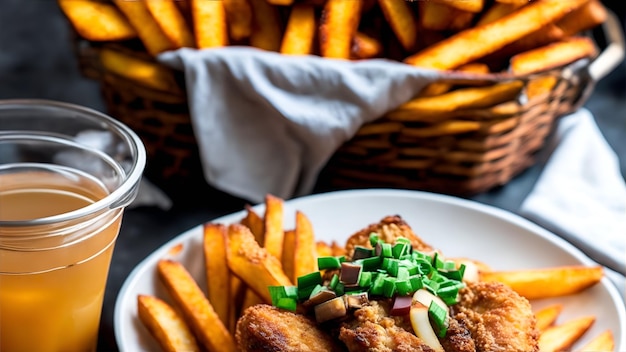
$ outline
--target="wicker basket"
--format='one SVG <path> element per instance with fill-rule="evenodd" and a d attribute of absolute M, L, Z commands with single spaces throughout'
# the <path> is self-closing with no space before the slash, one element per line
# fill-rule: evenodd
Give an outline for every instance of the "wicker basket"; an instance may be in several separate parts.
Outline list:
<path fill-rule="evenodd" d="M 623 54 L 623 38 L 618 30 L 620 22 L 611 15 L 596 41 L 603 52 L 592 62 L 579 63 L 521 79 L 527 84 L 532 78 L 551 76 L 556 77 L 557 83 L 551 91 L 527 101 L 518 99 L 479 109 L 454 111 L 441 118 L 442 122 L 428 124 L 393 120 L 384 116 L 362 127 L 354 137 L 339 148 L 320 175 L 319 188 L 326 190 L 351 188 L 382 187 L 416 189 L 463 196 L 468 196 L 505 184 L 516 175 L 533 164 L 535 154 L 543 145 L 557 118 L 580 107 L 592 91 L 595 81 L 613 69 L 621 59 L 614 52 L 607 58 L 608 47 L 617 45 Z M 180 92 L 165 92 L 149 88 L 104 70 L 100 65 L 98 53 L 103 46 L 146 58 L 146 54 L 133 49 L 132 45 L 89 43 L 77 37 L 75 49 L 83 75 L 99 81 L 108 112 L 136 131 L 144 141 L 148 154 L 146 176 L 171 195 L 178 194 L 186 189 L 205 186 L 196 142 L 191 125 L 184 87 L 183 78 L 179 76 Z M 503 82 L 513 78 L 499 75 L 485 75 L 463 84 L 467 86 Z"/>

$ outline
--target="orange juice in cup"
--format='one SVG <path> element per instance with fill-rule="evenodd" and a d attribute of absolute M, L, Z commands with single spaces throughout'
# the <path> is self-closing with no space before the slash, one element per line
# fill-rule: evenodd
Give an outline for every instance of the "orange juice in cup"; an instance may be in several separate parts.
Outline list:
<path fill-rule="evenodd" d="M 102 305 L 110 262 L 124 209 L 134 198 L 145 163 L 145 150 L 138 137 L 124 125 L 96 111 L 72 105 L 46 101 L 0 101 L 0 351 L 95 351 Z"/>

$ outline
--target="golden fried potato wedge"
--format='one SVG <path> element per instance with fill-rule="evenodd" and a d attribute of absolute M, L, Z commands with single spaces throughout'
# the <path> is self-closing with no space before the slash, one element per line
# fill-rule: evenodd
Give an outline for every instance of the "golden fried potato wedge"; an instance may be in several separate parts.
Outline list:
<path fill-rule="evenodd" d="M 565 36 L 572 36 L 578 34 L 583 31 L 591 29 L 603 23 L 606 19 L 608 15 L 608 12 L 605 6 L 598 0 L 591 0 L 586 4 L 579 8 L 569 13 L 556 22 L 556 26 L 560 28 L 564 33 Z"/>
<path fill-rule="evenodd" d="M 489 9 L 483 13 L 475 25 L 478 26 L 490 23 L 507 15 L 513 12 L 518 8 L 522 6 L 527 3 L 503 3 L 495 2 Z"/>
<path fill-rule="evenodd" d="M 378 3 L 382 11 L 384 16 L 401 44 L 406 51 L 411 51 L 415 48 L 418 32 L 418 22 L 414 14 L 407 1 L 403 0 L 378 0 Z"/>
<path fill-rule="evenodd" d="M 268 252 L 270 254 L 280 261 L 282 259 L 282 255 L 284 236 L 283 222 L 284 212 L 284 201 L 280 198 L 268 194 L 265 198 L 265 206 L 266 204 L 264 219 L 264 239 L 263 246 Z"/>
<path fill-rule="evenodd" d="M 353 39 L 353 43 L 351 49 L 351 54 L 350 58 L 354 60 L 366 59 L 376 57 L 380 55 L 383 50 L 383 46 L 381 42 L 377 39 L 364 33 L 357 31 Z"/>
<path fill-rule="evenodd" d="M 207 278 L 207 297 L 212 306 L 215 308 L 216 313 L 224 324 L 228 325 L 231 294 L 230 290 L 231 288 L 230 272 L 228 265 L 226 254 L 226 240 L 228 235 L 226 225 L 214 223 L 205 223 L 203 226 L 203 248 L 205 267 L 205 274 Z"/>
<path fill-rule="evenodd" d="M 227 244 L 227 255 L 229 268 L 236 275 L 266 303 L 271 303 L 271 297 L 267 286 L 289 286 L 293 285 L 291 281 L 284 272 L 280 260 L 270 254 L 256 242 L 253 235 L 247 227 L 239 224 L 233 224 L 229 226 L 229 234 Z"/>
<path fill-rule="evenodd" d="M 229 41 L 226 14 L 223 0 L 213 0 L 209 1 L 203 0 L 191 0 L 190 6 L 196 43 L 196 47 L 200 49 L 208 48 L 221 47 L 228 45 Z"/>
<path fill-rule="evenodd" d="M 294 256 L 294 273 L 293 277 L 296 278 L 313 272 L 318 271 L 316 246 L 315 241 L 315 236 L 312 224 L 308 217 L 302 211 L 296 211 L 295 241 Z"/>
<path fill-rule="evenodd" d="M 102 66 L 108 71 L 136 82 L 141 85 L 161 91 L 179 93 L 181 89 L 174 76 L 172 71 L 152 61 L 148 61 L 134 57 L 119 51 L 104 48 L 100 52 L 100 58 Z"/>
<path fill-rule="evenodd" d="M 229 351 L 236 352 L 237 348 L 233 337 L 220 319 L 215 310 L 191 275 L 181 263 L 171 260 L 163 259 L 158 262 L 157 267 L 159 276 L 167 289 L 170 295 L 180 309 L 186 321 L 189 325 L 200 343 L 210 351 Z"/>
<path fill-rule="evenodd" d="M 489 107 L 514 98 L 520 93 L 523 87 L 523 82 L 516 80 L 499 83 L 490 86 L 480 87 L 460 88 L 441 95 L 429 97 L 419 97 L 409 101 L 386 115 L 388 119 L 399 121 L 409 121 L 438 122 L 441 118 L 442 113 L 455 111 L 463 109 L 482 108 Z"/>
<path fill-rule="evenodd" d="M 463 1 L 455 0 L 432 0 L 432 1 L 446 4 L 457 9 L 474 13 L 482 12 L 484 6 L 485 0 L 461 0 Z"/>
<path fill-rule="evenodd" d="M 125 40 L 137 37 L 137 33 L 135 29 L 117 7 L 112 4 L 93 0 L 75 1 L 77 0 L 57 0 L 62 11 L 78 34 L 85 39 L 93 41 L 116 41 Z"/>
<path fill-rule="evenodd" d="M 456 12 L 454 8 L 444 3 L 428 1 L 429 2 L 420 2 L 419 5 L 420 10 L 419 13 L 419 20 L 422 28 L 437 31 L 442 31 L 448 29 L 450 24 L 452 21 Z"/>
<path fill-rule="evenodd" d="M 539 72 L 559 67 L 583 58 L 597 56 L 597 49 L 593 41 L 587 37 L 572 37 L 555 43 L 515 55 L 510 60 L 510 71 L 515 74 L 527 74 Z"/>
<path fill-rule="evenodd" d="M 345 59 L 349 59 L 351 52 L 351 46 L 360 21 L 362 1 L 358 0 L 328 0 L 323 9 L 321 21 L 319 29 L 320 47 L 321 56 L 328 58 Z"/>
<path fill-rule="evenodd" d="M 422 97 L 435 96 L 443 94 L 451 90 L 454 85 L 453 83 L 445 82 L 436 82 L 428 85 L 423 88 L 418 95 L 418 97 Z M 489 73 L 490 69 L 487 64 L 481 63 L 468 63 L 457 68 L 456 71 L 477 74 L 485 74 Z"/>
<path fill-rule="evenodd" d="M 579 340 L 584 333 L 592 326 L 596 318 L 593 316 L 583 316 L 585 317 L 576 318 L 569 320 L 561 324 L 552 326 L 541 332 L 538 341 L 540 352 L 557 352 L 569 350 L 575 342 Z"/>
<path fill-rule="evenodd" d="M 279 51 L 282 40 L 282 25 L 279 12 L 277 8 L 270 4 L 265 0 L 249 0 L 253 11 L 253 30 L 249 39 L 251 46 L 268 51 Z"/>
<path fill-rule="evenodd" d="M 172 0 L 143 0 L 156 22 L 175 48 L 188 47 L 195 47 L 195 42 L 192 31 L 179 7 Z"/>
<path fill-rule="evenodd" d="M 615 343 L 613 334 L 611 330 L 606 330 L 601 333 L 593 338 L 580 348 L 575 350 L 581 352 L 587 352 L 591 351 L 596 352 L 613 352 L 615 348 Z"/>
<path fill-rule="evenodd" d="M 281 54 L 296 55 L 307 55 L 313 53 L 313 46 L 316 35 L 316 24 L 315 9 L 312 5 L 304 4 L 295 4 L 291 9 L 284 34 L 282 40 L 280 50 Z"/>
<path fill-rule="evenodd" d="M 252 9 L 248 0 L 224 0 L 224 4 L 230 37 L 235 41 L 241 40 L 249 37 L 252 32 Z"/>
<path fill-rule="evenodd" d="M 529 299 L 536 299 L 556 297 L 577 293 L 598 283 L 604 275 L 603 267 L 599 266 L 590 267 L 573 265 L 575 266 L 563 266 L 550 268 L 504 271 L 494 271 L 481 273 L 481 281 L 496 281 L 501 282 L 509 286 L 521 295 Z"/>
<path fill-rule="evenodd" d="M 290 278 L 292 282 L 296 282 L 297 276 L 295 276 L 296 256 L 296 249 L 297 243 L 296 230 L 285 230 L 283 246 L 283 256 L 281 261 L 283 269 L 286 275 Z"/>
<path fill-rule="evenodd" d="M 474 61 L 487 55 L 561 18 L 566 14 L 585 4 L 588 0 L 571 0 L 569 1 L 538 1 L 522 7 L 513 13 L 485 25 L 469 28 L 456 34 L 404 59 L 405 63 L 417 66 L 444 70 L 453 69 L 463 64 Z"/>
<path fill-rule="evenodd" d="M 112 0 L 114 3 L 125 16 L 135 29 L 139 38 L 149 53 L 154 56 L 162 52 L 176 48 L 165 34 L 148 9 L 145 1 Z"/>
<path fill-rule="evenodd" d="M 256 240 L 260 244 L 264 244 L 264 234 L 265 232 L 264 227 L 265 227 L 263 218 L 249 205 L 245 206 L 246 211 L 246 215 L 240 222 L 244 225 L 248 227 L 254 235 Z"/>
<path fill-rule="evenodd" d="M 545 330 L 549 327 L 553 325 L 562 311 L 563 309 L 563 305 L 559 303 L 553 304 L 545 307 L 535 312 L 536 322 L 536 328 L 541 332 Z"/>
<path fill-rule="evenodd" d="M 157 341 L 164 351 L 169 352 L 187 351 L 191 352 L 200 351 L 200 349 L 193 334 L 184 320 L 173 307 L 158 297 L 147 295 L 138 295 L 137 299 L 138 317 L 151 334 Z"/>

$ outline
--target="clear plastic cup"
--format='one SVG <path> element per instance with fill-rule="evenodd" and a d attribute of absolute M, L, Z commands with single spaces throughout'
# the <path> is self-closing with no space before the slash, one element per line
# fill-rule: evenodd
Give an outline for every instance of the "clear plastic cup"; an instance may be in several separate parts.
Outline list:
<path fill-rule="evenodd" d="M 139 137 L 126 126 L 106 115 L 91 109 L 70 104 L 43 100 L 0 100 L 0 351 L 95 351 L 104 294 L 112 254 L 125 207 L 131 203 L 137 192 L 146 161 L 145 149 Z"/>

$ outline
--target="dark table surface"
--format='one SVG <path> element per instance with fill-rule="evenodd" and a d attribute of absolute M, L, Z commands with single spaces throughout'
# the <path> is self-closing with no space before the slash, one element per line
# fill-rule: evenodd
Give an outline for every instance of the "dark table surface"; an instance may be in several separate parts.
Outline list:
<path fill-rule="evenodd" d="M 0 0 L 0 99 L 17 98 L 43 98 L 75 103 L 104 111 L 104 106 L 97 83 L 81 77 L 70 44 L 68 26 L 53 0 Z M 113 323 L 115 300 L 124 281 L 134 267 L 151 252 L 175 236 L 199 224 L 231 212 L 241 210 L 245 202 L 212 189 L 194 202 L 176 202 L 170 210 L 166 211 L 151 207 L 140 207 L 127 210 L 112 261 L 104 304 L 99 345 L 99 351 L 117 351 Z M 585 105 L 594 115 L 603 134 L 620 158 L 622 175 L 626 175 L 626 68 L 623 63 L 600 82 Z M 506 185 L 472 197 L 475 201 L 505 209 L 515 213 L 526 196 L 531 190 L 542 169 L 541 159 L 537 164 L 529 168 Z M 624 21 L 624 4 L 619 0 L 610 5 Z"/>

